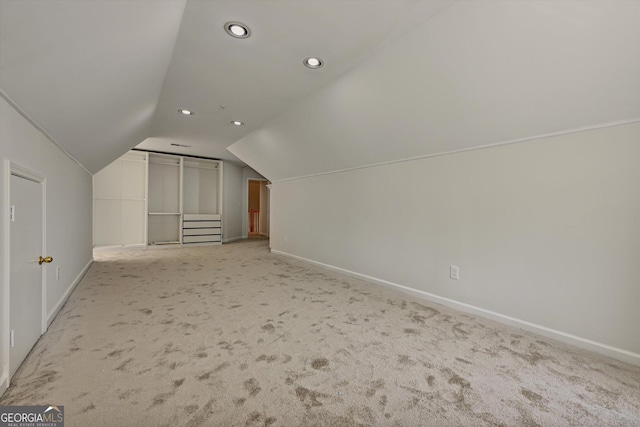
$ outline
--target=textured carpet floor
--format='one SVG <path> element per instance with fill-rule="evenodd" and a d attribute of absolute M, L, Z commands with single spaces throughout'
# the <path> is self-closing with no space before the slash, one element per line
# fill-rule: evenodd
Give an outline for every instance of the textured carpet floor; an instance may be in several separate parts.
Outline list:
<path fill-rule="evenodd" d="M 139 251 L 98 252 L 93 266 L 18 372 L 0 404 L 64 404 L 67 426 L 353 426 L 357 425 L 398 426 L 462 425 L 553 426 L 640 426 L 640 367 L 635 367 L 524 332 L 269 253 L 266 241 L 246 241 L 223 246 Z"/>

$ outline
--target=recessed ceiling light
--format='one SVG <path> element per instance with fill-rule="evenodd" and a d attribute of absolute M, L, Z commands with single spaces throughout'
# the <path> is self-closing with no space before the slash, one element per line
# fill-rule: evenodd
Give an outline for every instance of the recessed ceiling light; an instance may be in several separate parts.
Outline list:
<path fill-rule="evenodd" d="M 244 124 L 244 123 L 240 121 L 231 121 L 231 123 L 237 126 L 245 125 Z"/>
<path fill-rule="evenodd" d="M 182 109 L 178 110 L 181 114 L 186 115 L 194 115 L 195 113 L 189 110 L 185 109 Z"/>
<path fill-rule="evenodd" d="M 322 67 L 324 63 L 323 63 L 322 59 L 315 57 L 307 57 L 303 62 L 303 64 L 307 67 L 312 69 L 316 69 Z"/>
<path fill-rule="evenodd" d="M 248 27 L 244 24 L 237 22 L 227 22 L 224 27 L 226 32 L 233 37 L 238 38 L 244 39 L 249 37 L 251 33 Z"/>

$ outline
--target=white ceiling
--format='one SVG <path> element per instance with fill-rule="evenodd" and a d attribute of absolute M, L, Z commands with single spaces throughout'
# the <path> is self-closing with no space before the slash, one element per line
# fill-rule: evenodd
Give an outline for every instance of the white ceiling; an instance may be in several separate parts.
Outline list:
<path fill-rule="evenodd" d="M 66 1 L 0 0 L 0 88 L 17 106 L 42 128 L 62 147 L 92 172 L 97 171 L 149 136 L 153 118 L 184 10 L 185 1 Z"/>
<path fill-rule="evenodd" d="M 274 181 L 431 155 L 640 120 L 640 1 L 463 1 L 454 4 L 423 25 L 417 27 L 401 40 L 384 47 L 328 86 L 303 99 L 290 109 L 228 148 L 263 175 Z"/>
<path fill-rule="evenodd" d="M 640 118 L 640 1 L 592 1 L 274 0 L 118 0 L 0 0 L 0 91 L 91 172 L 98 171 L 132 147 L 242 161 L 274 180 L 414 157 Z M 250 27 L 253 35 L 245 41 L 231 38 L 222 30 L 225 21 L 242 21 Z M 324 58 L 326 65 L 318 70 L 305 69 L 301 61 L 312 54 Z M 179 107 L 194 110 L 195 116 L 180 116 Z M 229 124 L 232 119 L 247 123 L 240 128 Z M 171 143 L 186 144 L 191 148 L 176 148 Z"/>
<path fill-rule="evenodd" d="M 154 150 L 189 153 L 224 159 L 237 159 L 227 150 L 228 146 L 292 106 L 303 97 L 334 80 L 377 49 L 385 41 L 396 37 L 449 5 L 449 1 L 394 0 L 390 1 L 299 0 L 275 1 L 188 1 L 170 66 L 164 84 L 152 129 L 152 137 L 138 147 Z M 252 35 L 246 39 L 233 39 L 222 29 L 228 21 L 239 21 L 250 27 Z M 320 56 L 327 64 L 317 71 L 303 67 L 303 60 L 310 56 Z M 187 117 L 176 114 L 179 107 L 195 111 L 196 115 Z M 191 145 L 191 149 L 172 147 L 171 143 Z M 231 125 L 233 119 L 246 123 L 241 127 Z"/>
<path fill-rule="evenodd" d="M 400 35 L 449 5 L 450 1 L 393 0 L 387 1 L 276 0 L 186 1 L 129 0 L 125 1 L 87 0 L 0 0 L 0 87 L 6 96 L 45 130 L 55 141 L 92 172 L 97 171 L 137 144 L 143 148 L 239 161 L 227 147 L 315 90 L 327 84 L 375 51 L 384 42 Z M 243 40 L 233 39 L 223 31 L 226 21 L 240 21 L 251 27 L 252 37 Z M 302 65 L 303 58 L 313 55 L 322 57 L 326 64 L 321 70 L 310 70 Z M 189 117 L 178 115 L 178 108 L 189 108 L 197 114 Z M 231 125 L 230 120 L 241 120 L 246 124 L 241 127 Z M 172 147 L 171 143 L 191 145 L 189 149 Z"/>

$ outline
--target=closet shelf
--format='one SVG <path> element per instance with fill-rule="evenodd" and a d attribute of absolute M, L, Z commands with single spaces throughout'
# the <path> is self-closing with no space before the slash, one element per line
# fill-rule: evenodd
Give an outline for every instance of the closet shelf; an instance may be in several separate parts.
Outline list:
<path fill-rule="evenodd" d="M 149 153 L 142 151 L 132 151 L 113 162 L 93 177 L 94 246 L 122 246 L 135 244 L 149 247 L 180 246 L 184 243 L 199 244 L 222 244 L 222 232 L 223 162 L 219 160 L 196 158 L 172 154 Z"/>
<path fill-rule="evenodd" d="M 95 195 L 94 200 L 104 200 L 123 201 L 136 201 L 143 202 L 146 200 L 143 198 L 135 198 L 115 197 L 104 197 L 96 196 Z"/>

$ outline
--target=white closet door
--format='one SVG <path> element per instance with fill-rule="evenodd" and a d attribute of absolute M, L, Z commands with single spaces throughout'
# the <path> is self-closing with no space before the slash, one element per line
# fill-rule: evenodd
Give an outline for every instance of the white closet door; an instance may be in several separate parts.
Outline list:
<path fill-rule="evenodd" d="M 127 160 L 123 158 L 121 169 L 121 177 L 122 199 L 145 200 L 146 195 L 145 182 L 146 168 L 144 162 Z"/>
<path fill-rule="evenodd" d="M 94 187 L 94 198 L 103 199 L 120 199 L 122 196 L 122 162 L 118 159 L 94 175 L 93 179 Z"/>
<path fill-rule="evenodd" d="M 145 200 L 123 200 L 122 203 L 121 216 L 122 220 L 121 224 L 122 235 L 121 239 L 123 245 L 145 244 L 145 215 L 146 217 Z"/>
<path fill-rule="evenodd" d="M 122 200 L 96 199 L 94 202 L 94 245 L 98 246 L 113 245 L 118 245 L 122 244 Z"/>
<path fill-rule="evenodd" d="M 94 189 L 94 246 L 100 246 L 145 244 L 146 194 L 146 153 L 131 152 L 126 154 L 94 175 L 93 181 Z"/>

